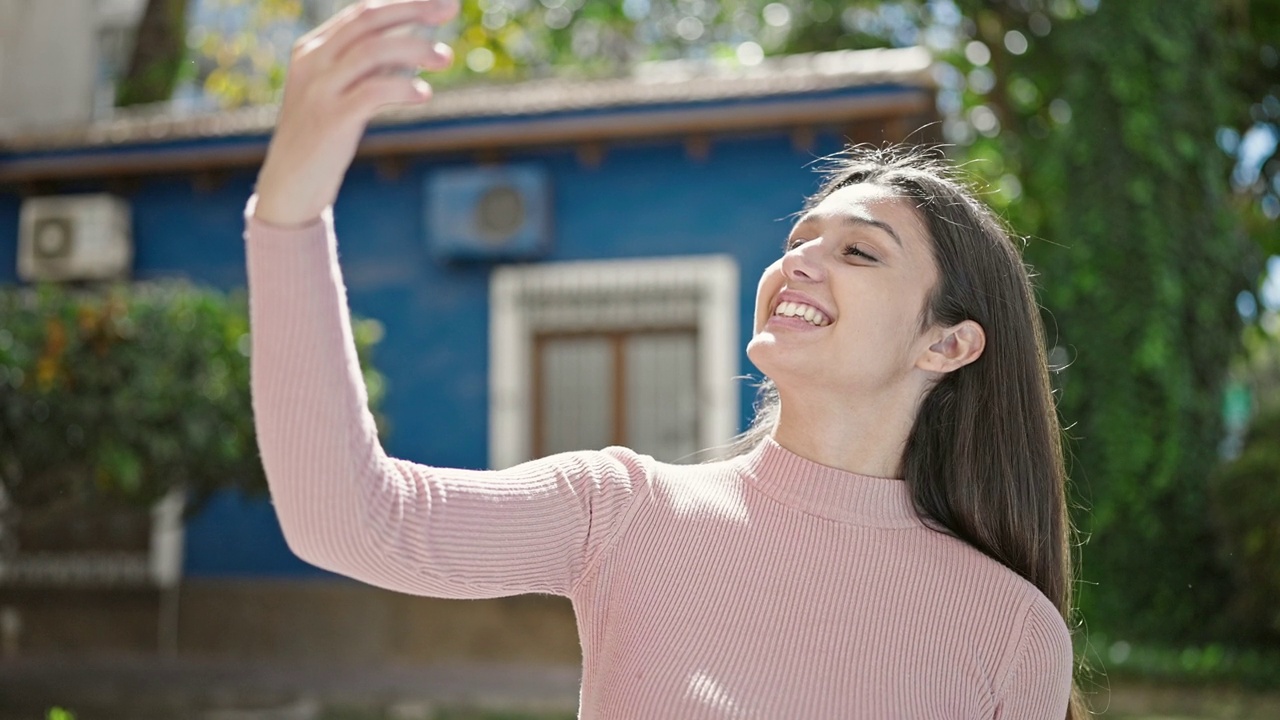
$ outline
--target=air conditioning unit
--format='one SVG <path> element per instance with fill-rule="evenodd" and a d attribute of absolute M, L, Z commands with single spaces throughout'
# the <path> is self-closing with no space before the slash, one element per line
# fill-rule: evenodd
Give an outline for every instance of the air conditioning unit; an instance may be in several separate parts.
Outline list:
<path fill-rule="evenodd" d="M 428 240 L 432 253 L 438 258 L 451 261 L 486 261 L 533 259 L 545 255 L 551 247 L 551 189 L 548 175 L 543 167 L 527 164 L 496 167 L 449 168 L 436 171 L 429 176 L 425 185 Z"/>
<path fill-rule="evenodd" d="M 127 277 L 131 268 L 133 253 L 129 204 L 123 200 L 107 193 L 28 198 L 21 206 L 19 224 L 18 275 L 26 281 L 60 281 L 114 279 Z"/>

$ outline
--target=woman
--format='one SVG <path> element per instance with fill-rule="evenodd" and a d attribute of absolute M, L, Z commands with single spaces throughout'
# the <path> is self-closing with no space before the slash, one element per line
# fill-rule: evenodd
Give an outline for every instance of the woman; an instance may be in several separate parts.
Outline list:
<path fill-rule="evenodd" d="M 582 718 L 1062 718 L 1068 715 L 1073 660 L 1068 626 L 1070 576 L 1062 462 L 1036 307 L 1019 256 L 990 213 L 929 162 L 906 155 L 855 154 L 839 161 L 790 234 L 784 254 L 761 278 L 749 355 L 777 390 L 749 433 L 746 453 L 725 462 L 670 466 L 623 448 L 564 454 L 493 472 L 433 468 L 386 456 L 378 441 L 355 356 L 329 210 L 367 119 L 381 106 L 425 101 L 430 92 L 413 71 L 448 64 L 449 50 L 397 29 L 447 20 L 457 8 L 441 0 L 355 4 L 298 42 L 278 125 L 246 216 L 253 337 L 253 389 L 259 441 L 277 511 L 291 548 L 310 563 L 387 588 L 424 595 L 475 598 L 543 591 L 573 599 L 584 655 Z"/>

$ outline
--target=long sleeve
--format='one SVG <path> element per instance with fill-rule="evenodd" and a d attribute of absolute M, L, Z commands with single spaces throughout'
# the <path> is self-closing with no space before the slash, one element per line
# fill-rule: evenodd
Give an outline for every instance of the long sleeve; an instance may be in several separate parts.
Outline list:
<path fill-rule="evenodd" d="M 487 597 L 529 592 L 568 593 L 606 547 L 648 475 L 647 460 L 624 449 L 564 454 L 501 471 L 471 471 L 434 468 L 387 456 L 378 440 L 355 350 L 330 209 L 321 219 L 303 228 L 277 228 L 254 218 L 252 197 L 246 210 L 246 240 L 252 334 L 251 381 L 257 437 L 274 505 L 288 544 L 300 558 L 323 568 L 392 590 L 445 597 Z"/>
<path fill-rule="evenodd" d="M 1036 593 L 1027 613 L 1024 626 L 1007 674 L 1001 685 L 995 715 L 998 719 L 1061 720 L 1065 717 L 1069 700 L 1074 659 L 1069 631 L 1060 615 L 1048 600 Z"/>

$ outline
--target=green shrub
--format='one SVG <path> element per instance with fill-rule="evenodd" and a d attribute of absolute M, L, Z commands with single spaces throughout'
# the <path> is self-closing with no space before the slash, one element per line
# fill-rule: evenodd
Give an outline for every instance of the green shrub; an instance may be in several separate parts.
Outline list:
<path fill-rule="evenodd" d="M 1080 640 L 1079 654 L 1087 656 L 1093 671 L 1083 683 L 1088 688 L 1092 683 L 1105 686 L 1109 679 L 1131 678 L 1148 682 L 1180 687 L 1201 686 L 1232 686 L 1256 690 L 1273 690 L 1280 687 L 1280 650 L 1272 648 L 1242 647 L 1218 643 L 1180 646 L 1143 643 L 1139 641 L 1113 640 L 1102 634 L 1094 634 Z"/>
<path fill-rule="evenodd" d="M 234 487 L 251 495 L 265 493 L 266 487 L 255 439 L 249 389 L 249 324 L 245 292 L 227 294 L 179 280 L 83 289 L 55 286 L 0 288 L 0 483 L 13 504 L 26 508 L 60 506 L 106 500 L 149 505 L 176 487 L 185 488 L 192 509 L 217 490 Z M 381 377 L 368 366 L 369 349 L 380 339 L 380 326 L 374 321 L 356 321 L 354 328 L 373 406 L 380 397 Z"/>
<path fill-rule="evenodd" d="M 1244 637 L 1256 641 L 1260 639 L 1280 641 L 1280 589 L 1280 519 L 1280 407 L 1273 407 L 1260 413 L 1252 422 L 1241 453 L 1235 460 L 1222 466 L 1212 478 L 1211 487 L 1214 511 L 1220 537 L 1223 561 L 1232 571 L 1236 584 L 1231 610 Z"/>

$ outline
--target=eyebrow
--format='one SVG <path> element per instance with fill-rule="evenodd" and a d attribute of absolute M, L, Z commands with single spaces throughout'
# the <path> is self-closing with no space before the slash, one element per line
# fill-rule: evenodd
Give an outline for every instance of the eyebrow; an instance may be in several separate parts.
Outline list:
<path fill-rule="evenodd" d="M 882 221 L 862 215 L 839 214 L 825 217 L 833 217 L 839 220 L 844 224 L 875 228 L 880 230 L 891 237 L 901 249 L 903 244 L 899 236 L 892 226 Z M 817 221 L 821 216 L 810 212 L 801 217 L 797 225 Z"/>

